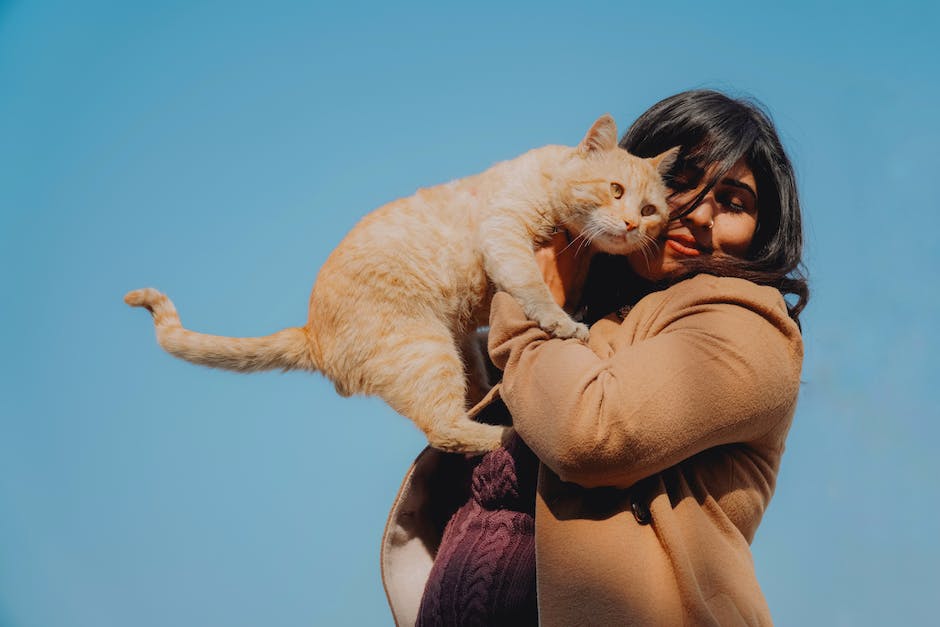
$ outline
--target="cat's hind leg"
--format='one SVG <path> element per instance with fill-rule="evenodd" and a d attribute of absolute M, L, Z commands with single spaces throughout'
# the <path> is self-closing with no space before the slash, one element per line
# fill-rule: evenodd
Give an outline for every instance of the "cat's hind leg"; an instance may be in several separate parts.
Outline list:
<path fill-rule="evenodd" d="M 467 387 L 465 376 L 465 367 L 451 332 L 438 321 L 421 320 L 397 325 L 395 330 L 384 335 L 381 355 L 370 364 L 375 378 L 374 393 L 382 397 L 395 410 L 414 421 L 426 435 L 431 446 L 447 452 L 479 454 L 497 448 L 507 440 L 512 428 L 475 422 L 466 416 Z"/>

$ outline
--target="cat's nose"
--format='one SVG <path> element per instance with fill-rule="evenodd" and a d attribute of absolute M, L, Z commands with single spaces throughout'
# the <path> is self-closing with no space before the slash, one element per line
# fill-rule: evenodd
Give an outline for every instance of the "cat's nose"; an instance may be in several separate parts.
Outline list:
<path fill-rule="evenodd" d="M 637 228 L 637 224 L 628 220 L 624 220 L 625 225 L 628 232 L 633 230 Z"/>

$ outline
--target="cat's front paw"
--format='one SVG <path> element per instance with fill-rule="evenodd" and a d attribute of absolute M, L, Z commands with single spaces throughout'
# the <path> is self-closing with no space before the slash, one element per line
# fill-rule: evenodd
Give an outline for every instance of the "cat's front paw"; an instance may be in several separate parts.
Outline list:
<path fill-rule="evenodd" d="M 581 323 L 577 323 L 568 316 L 558 317 L 547 317 L 537 320 L 539 326 L 547 332 L 556 337 L 564 339 L 573 337 L 583 341 L 587 340 L 589 336 L 589 331 L 587 326 Z"/>

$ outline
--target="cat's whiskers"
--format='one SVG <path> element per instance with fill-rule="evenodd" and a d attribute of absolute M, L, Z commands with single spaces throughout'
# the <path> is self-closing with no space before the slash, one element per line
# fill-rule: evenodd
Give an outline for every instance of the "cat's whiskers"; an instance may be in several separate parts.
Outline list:
<path fill-rule="evenodd" d="M 580 255 L 582 250 L 589 248 L 595 237 L 589 235 L 584 237 L 579 245 L 578 249 L 576 254 Z"/>
<path fill-rule="evenodd" d="M 588 246 L 592 239 L 590 233 L 591 226 L 588 226 L 579 236 L 580 240 L 577 248 L 574 254 L 578 256 L 587 244 Z"/>
<path fill-rule="evenodd" d="M 579 246 L 576 254 L 579 254 L 583 250 L 585 246 L 590 246 L 597 237 L 599 235 L 605 232 L 606 228 L 601 224 L 590 224 L 582 234 L 584 236 L 582 242 Z"/>
<path fill-rule="evenodd" d="M 562 249 L 556 253 L 555 257 L 557 258 L 569 248 L 576 242 L 584 237 L 583 233 L 580 233 L 575 237 Z M 580 250 L 580 246 L 575 253 L 577 255 Z"/>
<path fill-rule="evenodd" d="M 651 247 L 655 246 L 655 239 L 644 233 L 642 237 L 641 244 L 639 249 L 644 258 L 645 262 L 648 268 L 650 264 L 650 254 L 653 252 Z"/>

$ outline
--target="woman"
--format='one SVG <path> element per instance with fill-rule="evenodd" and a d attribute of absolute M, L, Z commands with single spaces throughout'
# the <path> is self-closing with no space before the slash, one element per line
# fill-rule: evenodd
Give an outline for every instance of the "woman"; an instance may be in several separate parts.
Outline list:
<path fill-rule="evenodd" d="M 620 145 L 638 156 L 652 156 L 678 144 L 683 149 L 667 180 L 674 219 L 655 249 L 620 258 L 594 259 L 584 291 L 582 314 L 594 320 L 589 342 L 552 339 L 527 318 L 512 297 L 497 293 L 491 310 L 490 353 L 504 378 L 472 412 L 480 421 L 511 420 L 520 439 L 475 461 L 427 450 L 419 457 L 405 481 L 390 518 L 383 545 L 383 578 L 397 624 L 680 625 L 770 625 L 770 614 L 755 577 L 749 545 L 772 494 L 798 391 L 802 349 L 797 319 L 809 293 L 800 271 L 802 238 L 799 206 L 792 169 L 771 122 L 756 106 L 715 92 L 699 90 L 678 94 L 653 106 L 627 131 Z M 562 240 L 540 258 L 545 276 L 560 301 L 571 303 L 588 258 L 575 256 Z M 782 296 L 796 296 L 792 306 Z"/>

